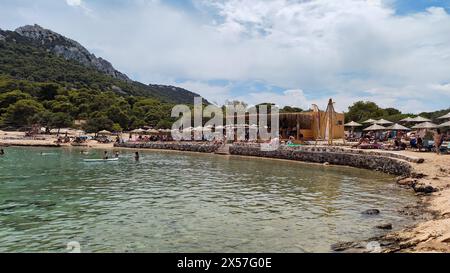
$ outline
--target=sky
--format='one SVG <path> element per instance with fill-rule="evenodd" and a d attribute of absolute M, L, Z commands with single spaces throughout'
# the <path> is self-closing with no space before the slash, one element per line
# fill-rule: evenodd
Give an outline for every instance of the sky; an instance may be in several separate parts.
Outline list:
<path fill-rule="evenodd" d="M 354 102 L 360 100 L 374 101 L 383 107 L 394 107 L 406 112 L 415 113 L 450 108 L 450 0 L 212 0 L 0 0 L 0 28 L 12 30 L 26 24 L 38 24 L 78 41 L 97 56 L 107 59 L 119 70 L 134 79 L 145 83 L 168 84 L 179 86 L 200 94 L 211 102 L 221 104 L 228 100 L 240 100 L 250 104 L 268 102 L 307 109 L 314 103 L 325 109 L 328 98 L 334 98 L 337 111 L 344 111 Z"/>

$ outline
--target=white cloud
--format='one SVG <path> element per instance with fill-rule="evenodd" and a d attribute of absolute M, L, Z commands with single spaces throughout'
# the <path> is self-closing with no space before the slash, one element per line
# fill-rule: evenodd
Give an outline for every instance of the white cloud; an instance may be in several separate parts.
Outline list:
<path fill-rule="evenodd" d="M 81 6 L 82 4 L 82 0 L 66 0 L 66 3 L 70 6 Z"/>
<path fill-rule="evenodd" d="M 175 79 L 183 79 L 185 87 L 201 93 L 211 100 L 224 101 L 231 92 L 225 88 L 204 84 L 212 80 L 224 80 L 232 82 L 262 82 L 288 90 L 301 90 L 307 101 L 325 101 L 332 96 L 343 110 L 356 99 L 372 99 L 384 106 L 394 106 L 406 111 L 431 110 L 449 106 L 450 92 L 444 83 L 450 83 L 450 16 L 443 8 L 431 8 L 425 11 L 401 16 L 396 15 L 389 1 L 375 0 L 326 0 L 316 1 L 276 0 L 271 1 L 249 0 L 194 0 L 199 12 L 190 12 L 169 6 L 163 1 L 133 0 L 126 4 L 107 1 L 82 2 L 70 0 L 72 4 L 88 5 L 92 16 L 80 17 L 80 13 L 55 13 L 46 8 L 24 12 L 22 7 L 21 16 L 28 16 L 25 21 L 34 21 L 78 40 L 101 56 L 109 60 L 118 68 L 131 75 L 139 75 L 139 80 L 147 82 L 169 82 Z M 289 103 L 291 94 L 273 92 L 265 90 L 259 92 L 243 90 L 239 96 L 251 99 L 264 97 Z"/>
<path fill-rule="evenodd" d="M 294 106 L 301 107 L 308 110 L 312 102 L 305 97 L 303 90 L 297 89 L 295 90 L 287 90 L 281 93 L 272 92 L 268 91 L 258 92 L 253 92 L 246 95 L 235 98 L 241 101 L 244 101 L 253 105 L 264 103 L 274 103 L 281 106 Z"/>
<path fill-rule="evenodd" d="M 184 88 L 188 90 L 193 90 L 204 98 L 208 99 L 212 103 L 219 105 L 223 105 L 227 99 L 231 97 L 230 85 L 222 86 L 217 85 L 213 85 L 206 83 L 198 81 L 186 81 L 179 83 L 174 83 L 172 84 Z"/>

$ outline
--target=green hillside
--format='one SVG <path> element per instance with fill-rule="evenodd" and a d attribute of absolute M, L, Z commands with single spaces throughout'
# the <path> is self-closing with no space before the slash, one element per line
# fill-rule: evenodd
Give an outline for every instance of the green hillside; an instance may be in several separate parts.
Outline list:
<path fill-rule="evenodd" d="M 59 57 L 42 47 L 37 46 L 31 40 L 11 31 L 0 31 L 0 35 L 5 36 L 5 40 L 0 43 L 0 73 L 12 76 L 17 79 L 24 79 L 37 82 L 55 82 L 71 88 L 87 88 L 105 91 L 113 91 L 123 95 L 131 95 L 148 97 L 170 103 L 192 103 L 193 99 L 196 94 L 183 89 L 170 86 L 151 86 L 136 82 L 119 80 L 76 62 Z"/>
<path fill-rule="evenodd" d="M 173 105 L 181 103 L 186 104 L 192 104 L 195 94 L 183 89 L 169 86 L 147 85 L 138 82 L 119 80 L 76 62 L 59 57 L 14 32 L 0 31 L 0 128 L 26 128 L 34 124 L 39 124 L 45 127 L 52 128 L 71 126 L 76 119 L 83 119 L 88 121 L 84 129 L 93 132 L 103 129 L 117 131 L 124 129 L 132 129 L 147 125 L 158 127 L 170 127 L 173 120 L 170 115 Z"/>

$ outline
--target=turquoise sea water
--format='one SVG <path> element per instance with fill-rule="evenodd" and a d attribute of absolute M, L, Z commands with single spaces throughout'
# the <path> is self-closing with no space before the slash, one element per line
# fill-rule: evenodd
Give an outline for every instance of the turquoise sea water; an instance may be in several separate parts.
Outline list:
<path fill-rule="evenodd" d="M 92 151 L 86 156 L 76 149 L 6 148 L 6 155 L 0 158 L 0 252 L 66 252 L 66 244 L 71 241 L 80 242 L 82 252 L 321 252 L 330 251 L 330 245 L 339 241 L 364 239 L 381 233 L 374 228 L 377 224 L 390 222 L 398 229 L 409 222 L 396 210 L 415 201 L 413 194 L 396 186 L 392 177 L 374 172 L 349 168 L 327 167 L 282 161 L 164 152 L 141 152 L 140 162 L 135 162 L 132 151 L 123 151 L 118 162 L 83 163 L 83 158 L 100 158 L 103 151 Z M 364 216 L 360 212 L 371 208 L 379 208 L 383 213 L 373 217 Z"/>

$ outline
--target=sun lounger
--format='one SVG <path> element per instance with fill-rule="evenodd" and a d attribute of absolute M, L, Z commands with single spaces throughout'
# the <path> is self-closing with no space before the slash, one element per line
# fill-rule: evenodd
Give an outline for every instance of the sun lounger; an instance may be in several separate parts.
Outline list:
<path fill-rule="evenodd" d="M 448 145 L 443 145 L 440 147 L 440 151 L 441 153 L 450 154 L 450 143 L 446 144 Z"/>

